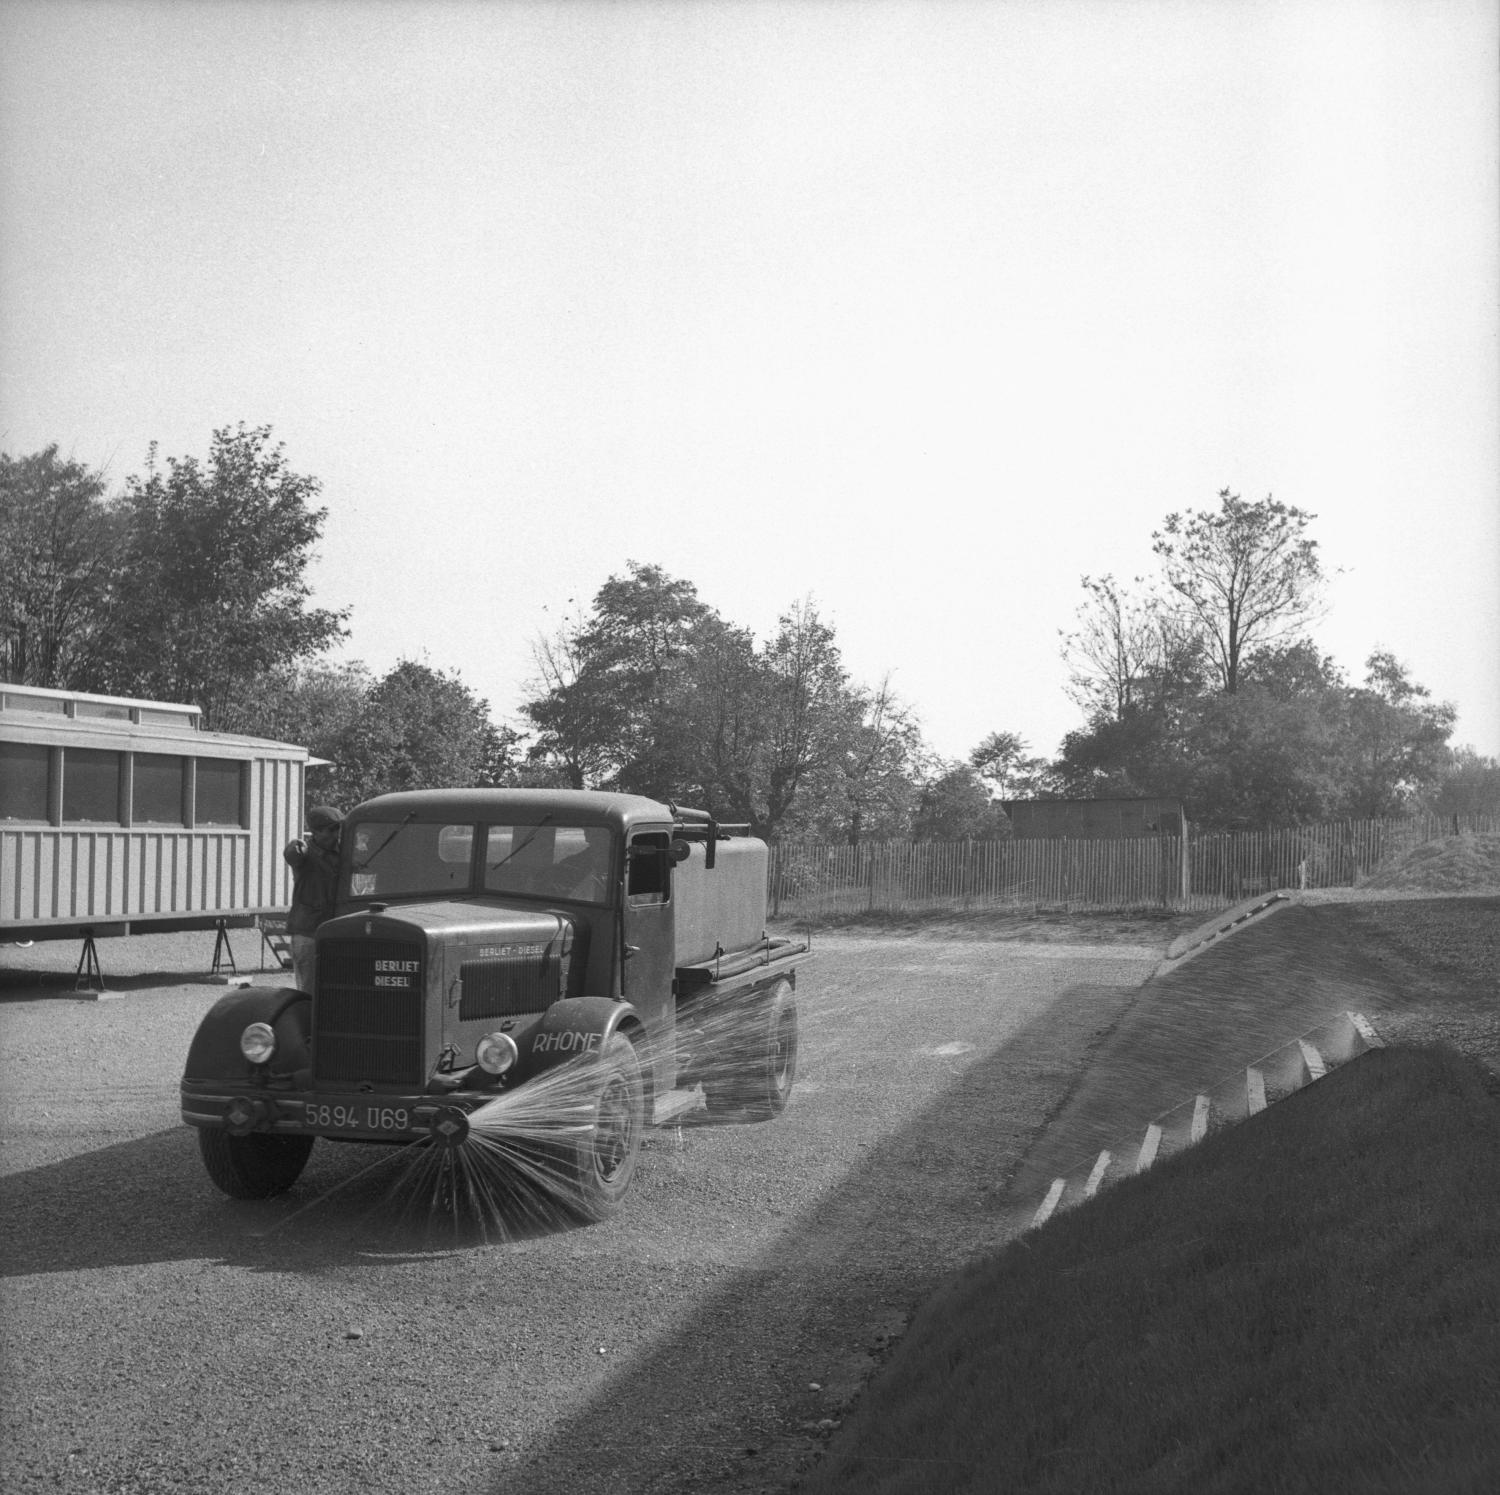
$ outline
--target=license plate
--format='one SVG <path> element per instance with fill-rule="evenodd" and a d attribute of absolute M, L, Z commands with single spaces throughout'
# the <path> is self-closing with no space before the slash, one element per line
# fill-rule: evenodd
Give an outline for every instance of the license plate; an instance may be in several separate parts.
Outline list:
<path fill-rule="evenodd" d="M 357 1103 L 339 1104 L 307 1101 L 304 1105 L 304 1125 L 324 1131 L 407 1132 L 413 1129 L 414 1121 L 410 1107 Z"/>

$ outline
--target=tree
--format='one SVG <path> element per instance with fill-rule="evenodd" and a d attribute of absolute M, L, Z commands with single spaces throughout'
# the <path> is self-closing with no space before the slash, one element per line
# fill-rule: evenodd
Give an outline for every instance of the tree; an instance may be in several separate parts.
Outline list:
<path fill-rule="evenodd" d="M 1031 754 L 1028 743 L 1016 733 L 997 731 L 989 734 L 970 754 L 968 762 L 995 800 L 1020 799 L 1046 797 L 1054 791 L 1052 768 L 1046 759 Z"/>
<path fill-rule="evenodd" d="M 1202 679 L 1202 650 L 1199 632 L 1150 592 L 1134 595 L 1123 590 L 1111 575 L 1081 578 L 1089 599 L 1076 610 L 1077 628 L 1063 635 L 1062 653 L 1070 668 L 1068 695 L 1091 717 L 1121 718 L 1133 711 L 1167 709 L 1183 692 L 1199 689 Z"/>
<path fill-rule="evenodd" d="M 683 668 L 693 653 L 697 631 L 718 616 L 698 599 L 693 583 L 670 577 L 658 566 L 629 561 L 626 576 L 611 576 L 595 595 L 590 616 L 567 626 L 551 639 L 539 641 L 532 652 L 538 671 L 532 698 L 522 707 L 538 732 L 535 753 L 562 762 L 573 787 L 614 787 L 658 796 L 672 792 L 680 767 L 672 735 L 663 729 L 669 708 L 680 692 Z"/>
<path fill-rule="evenodd" d="M 669 726 L 684 674 L 695 652 L 700 630 L 718 621 L 715 612 L 699 600 L 694 583 L 669 576 L 661 567 L 630 562 L 628 577 L 610 577 L 595 599 L 594 614 L 581 635 L 580 646 L 589 663 L 590 682 L 601 686 L 601 721 L 613 728 L 620 759 L 613 781 L 622 789 L 665 799 L 680 791 L 684 764 L 679 739 Z"/>
<path fill-rule="evenodd" d="M 1294 636 L 1318 608 L 1322 571 L 1316 543 L 1304 534 L 1314 515 L 1272 499 L 1247 503 L 1226 488 L 1219 493 L 1219 510 L 1169 514 L 1153 537 L 1153 549 L 1162 562 L 1167 583 L 1184 601 L 1187 620 L 1202 634 L 1211 666 L 1225 694 L 1233 694 L 1240 688 L 1242 661 L 1253 648 L 1272 645 Z"/>
<path fill-rule="evenodd" d="M 1257 651 L 1246 658 L 1240 687 L 1235 693 L 1205 692 L 1188 703 L 1169 730 L 1151 714 L 1136 713 L 1118 721 L 1101 720 L 1067 737 L 1055 772 L 1068 795 L 1144 795 L 1182 798 L 1189 818 L 1200 825 L 1223 827 L 1304 823 L 1337 816 L 1372 817 L 1402 813 L 1434 791 L 1450 758 L 1446 745 L 1453 721 L 1452 707 L 1434 703 L 1389 654 L 1378 651 L 1369 658 L 1365 685 L 1351 688 L 1334 662 L 1305 641 Z"/>
<path fill-rule="evenodd" d="M 1433 702 L 1427 689 L 1409 678 L 1405 668 L 1387 651 L 1375 650 L 1366 661 L 1367 673 L 1364 687 L 1349 692 L 1347 709 L 1345 814 L 1370 818 L 1404 812 L 1437 787 L 1449 762 L 1448 743 L 1457 713 L 1451 704 Z"/>
<path fill-rule="evenodd" d="M 1300 639 L 1289 643 L 1257 649 L 1245 659 L 1242 674 L 1242 684 L 1260 687 L 1274 699 L 1285 702 L 1300 699 L 1326 700 L 1348 689 L 1343 671 L 1330 656 L 1322 655 L 1310 640 Z"/>
<path fill-rule="evenodd" d="M 99 640 L 111 577 L 116 525 L 104 499 L 104 479 L 76 461 L 60 459 L 56 443 L 37 453 L 16 458 L 0 453 L 0 676 L 14 683 L 53 688 L 75 688 L 83 685 Z"/>
<path fill-rule="evenodd" d="M 259 678 L 236 704 L 231 728 L 305 746 L 314 758 L 326 760 L 308 769 L 308 796 L 349 806 L 380 793 L 399 789 L 505 785 L 526 779 L 518 748 L 521 734 L 491 721 L 487 703 L 475 695 L 454 672 L 443 672 L 419 661 L 403 660 L 378 680 L 362 662 L 314 664 L 282 668 Z"/>
<path fill-rule="evenodd" d="M 343 804 L 352 804 L 381 793 L 426 788 L 493 787 L 512 782 L 518 771 L 516 748 L 520 734 L 491 722 L 488 704 L 465 685 L 456 673 L 441 671 L 407 658 L 370 686 L 356 714 L 342 714 L 336 731 L 308 742 L 318 755 L 333 760 L 326 788 Z"/>
<path fill-rule="evenodd" d="M 224 718 L 224 729 L 301 745 L 319 762 L 308 765 L 306 791 L 311 802 L 326 801 L 349 806 L 366 796 L 359 770 L 350 763 L 351 746 L 361 743 L 369 697 L 376 679 L 362 662 L 335 664 L 321 661 L 280 667 L 257 678 L 240 693 Z"/>
<path fill-rule="evenodd" d="M 709 807 L 732 820 L 751 819 L 763 762 L 766 737 L 764 709 L 765 677 L 751 632 L 726 623 L 715 614 L 696 627 L 691 653 L 683 659 L 675 690 L 668 697 L 659 730 L 672 738 L 677 782 L 676 796 L 698 807 Z M 655 761 L 665 762 L 668 755 L 658 752 Z"/>
<path fill-rule="evenodd" d="M 535 639 L 532 652 L 536 672 L 532 682 L 533 696 L 522 707 L 536 732 L 529 756 L 534 769 L 555 771 L 564 787 L 581 789 L 599 786 L 618 768 L 625 723 L 616 713 L 614 686 L 601 672 L 588 670 L 580 642 L 584 625 L 579 619 L 562 624 L 552 636 Z"/>
<path fill-rule="evenodd" d="M 1437 783 L 1428 793 L 1425 806 L 1431 813 L 1444 816 L 1500 816 L 1500 759 L 1481 754 L 1470 745 L 1451 750 Z"/>
<path fill-rule="evenodd" d="M 760 654 L 765 673 L 766 743 L 764 765 L 751 811 L 756 832 L 773 839 L 790 820 L 795 806 L 805 820 L 817 819 L 818 810 L 842 789 L 838 777 L 848 741 L 862 721 L 861 701 L 851 691 L 832 628 L 823 621 L 810 597 L 793 605 L 778 621 L 778 629 Z"/>
<path fill-rule="evenodd" d="M 1151 795 L 1171 796 L 1180 792 L 1184 736 L 1156 712 L 1132 712 L 1121 718 L 1097 717 L 1085 726 L 1065 735 L 1058 758 L 1050 765 L 1049 778 L 1055 793 L 1067 798 L 1133 797 Z"/>
<path fill-rule="evenodd" d="M 987 785 L 972 763 L 946 763 L 919 788 L 911 835 L 917 840 L 998 839 L 1009 834 L 1009 822 L 1000 806 L 992 799 Z"/>
<path fill-rule="evenodd" d="M 1183 746 L 1168 775 L 1153 782 L 1151 792 L 1182 798 L 1189 820 L 1206 827 L 1231 829 L 1307 823 L 1339 813 L 1342 784 L 1339 768 L 1338 698 L 1305 693 L 1282 699 L 1265 687 L 1246 683 L 1235 694 L 1207 693 L 1195 706 Z"/>
<path fill-rule="evenodd" d="M 251 682 L 226 712 L 222 724 L 224 730 L 301 744 L 317 752 L 316 744 L 359 716 L 375 680 L 363 662 L 333 663 L 318 661 L 284 666 L 268 671 Z"/>
<path fill-rule="evenodd" d="M 1400 812 L 1433 793 L 1447 764 L 1453 709 L 1432 702 L 1392 656 L 1380 650 L 1368 658 L 1366 682 L 1358 688 L 1299 630 L 1318 608 L 1323 573 L 1315 542 L 1305 532 L 1314 516 L 1273 500 L 1248 504 L 1225 489 L 1217 511 L 1169 515 L 1152 539 L 1175 610 L 1151 593 L 1131 597 L 1109 577 L 1083 579 L 1088 596 L 1075 631 L 1064 636 L 1064 654 L 1073 668 L 1070 693 L 1089 715 L 1085 725 L 1067 735 L 1050 775 L 1052 787 L 1071 797 L 1134 796 L 1181 798 L 1189 818 L 1204 826 L 1294 823 L 1336 816 L 1376 816 Z M 1013 746 L 1002 734 L 989 746 L 1002 766 Z"/>
<path fill-rule="evenodd" d="M 902 834 L 909 825 L 924 752 L 920 726 L 912 710 L 895 695 L 887 676 L 875 690 L 855 689 L 850 704 L 849 727 L 841 753 L 842 802 L 838 807 L 849 844 L 858 845 L 863 838 L 881 838 Z"/>
<path fill-rule="evenodd" d="M 809 598 L 787 610 L 764 645 L 702 601 L 693 585 L 654 566 L 629 562 L 627 575 L 610 577 L 595 597 L 590 612 L 534 647 L 537 675 L 524 711 L 538 733 L 531 755 L 536 769 L 552 767 L 574 787 L 605 787 L 697 804 L 773 838 L 794 828 L 859 837 L 870 824 L 905 828 L 919 731 L 913 718 L 885 684 L 873 692 L 849 682 L 832 629 Z"/>
<path fill-rule="evenodd" d="M 101 633 L 105 645 L 88 673 L 91 686 L 109 691 L 199 704 L 208 728 L 228 719 L 235 697 L 268 672 L 314 657 L 346 633 L 347 611 L 310 608 L 305 573 L 328 511 L 309 506 L 319 490 L 317 479 L 291 471 L 280 446 L 271 444 L 269 427 L 215 430 L 206 467 L 193 458 L 168 458 L 163 472 L 151 447 L 145 479 L 131 477 L 117 507 L 124 537 Z"/>

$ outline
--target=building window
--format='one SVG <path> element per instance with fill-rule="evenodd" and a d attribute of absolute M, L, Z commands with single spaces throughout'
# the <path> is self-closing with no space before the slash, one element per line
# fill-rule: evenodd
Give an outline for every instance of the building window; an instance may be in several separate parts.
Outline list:
<path fill-rule="evenodd" d="M 50 751 L 47 746 L 15 743 L 0 743 L 0 820 L 46 821 L 48 817 L 48 784 Z"/>
<path fill-rule="evenodd" d="M 61 715 L 65 715 L 67 702 L 64 698 L 34 695 L 7 689 L 3 694 L 4 709 L 8 710 Z"/>
<path fill-rule="evenodd" d="M 193 712 L 186 710 L 171 710 L 163 708 L 140 707 L 138 711 L 137 720 L 143 725 L 156 725 L 189 728 L 194 727 L 196 718 Z"/>
<path fill-rule="evenodd" d="M 120 789 L 121 757 L 119 753 L 95 749 L 67 748 L 63 756 L 63 820 L 67 822 L 120 824 Z"/>
<path fill-rule="evenodd" d="M 178 756 L 147 754 L 136 754 L 134 761 L 132 791 L 132 824 L 169 825 L 180 826 L 184 824 L 184 759 Z"/>
<path fill-rule="evenodd" d="M 244 765 L 236 760 L 198 758 L 197 763 L 197 781 L 195 803 L 195 824 L 199 826 L 227 826 L 238 827 L 242 825 L 241 786 Z"/>

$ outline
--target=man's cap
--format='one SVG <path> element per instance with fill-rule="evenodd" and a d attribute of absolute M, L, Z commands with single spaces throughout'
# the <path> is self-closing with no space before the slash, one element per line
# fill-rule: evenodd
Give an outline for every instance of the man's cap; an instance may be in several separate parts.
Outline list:
<path fill-rule="evenodd" d="M 343 819 L 342 813 L 336 808 L 325 805 L 320 805 L 309 810 L 307 819 L 309 827 L 314 830 L 340 826 Z"/>

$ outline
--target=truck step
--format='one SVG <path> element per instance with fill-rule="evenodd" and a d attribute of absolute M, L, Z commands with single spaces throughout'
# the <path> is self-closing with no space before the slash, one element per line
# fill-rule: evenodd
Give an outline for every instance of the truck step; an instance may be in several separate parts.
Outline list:
<path fill-rule="evenodd" d="M 656 1097 L 652 1117 L 652 1125 L 662 1126 L 692 1111 L 705 1108 L 706 1102 L 701 1086 L 695 1086 L 691 1089 L 675 1089 Z"/>

